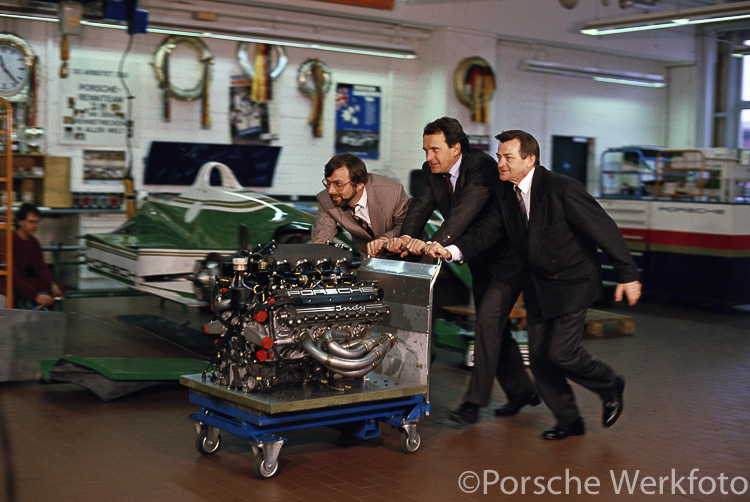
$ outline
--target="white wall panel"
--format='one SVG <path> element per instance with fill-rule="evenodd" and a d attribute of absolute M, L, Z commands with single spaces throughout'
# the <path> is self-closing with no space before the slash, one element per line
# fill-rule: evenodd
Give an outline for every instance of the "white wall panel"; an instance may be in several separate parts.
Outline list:
<path fill-rule="evenodd" d="M 595 160 L 597 165 L 589 167 L 589 190 L 596 193 L 598 189 L 598 164 L 601 153 L 608 148 L 637 144 L 666 146 L 666 90 L 606 83 L 580 78 L 523 71 L 519 68 L 523 59 L 535 59 L 579 66 L 594 66 L 606 69 L 665 74 L 667 70 L 658 63 L 634 59 L 571 51 L 566 49 L 546 48 L 541 53 L 539 47 L 499 41 L 499 53 L 497 65 L 501 78 L 499 98 L 495 103 L 498 119 L 494 123 L 498 131 L 506 129 L 523 129 L 534 135 L 540 143 L 542 164 L 551 168 L 551 140 L 553 135 L 590 137 L 595 139 Z"/>
<path fill-rule="evenodd" d="M 447 2 L 434 5 L 404 5 L 398 1 L 393 12 L 377 12 L 378 17 L 408 17 L 423 23 L 453 27 L 434 29 L 432 37 L 417 44 L 418 59 L 413 62 L 289 48 L 289 65 L 273 86 L 274 101 L 270 105 L 272 130 L 282 150 L 271 194 L 314 195 L 319 189 L 324 163 L 334 154 L 334 93 L 336 82 L 380 86 L 382 94 L 380 159 L 367 162 L 369 169 L 407 183 L 410 171 L 422 165 L 421 132 L 425 123 L 445 114 L 457 117 L 469 133 L 494 135 L 507 128 L 524 128 L 540 139 L 543 163 L 550 164 L 551 135 L 587 136 L 595 139 L 597 161 L 605 148 L 630 144 L 648 144 L 682 148 L 695 136 L 697 79 L 692 68 L 672 68 L 669 72 L 669 90 L 630 87 L 559 76 L 536 74 L 519 70 L 520 61 L 527 58 L 615 69 L 667 74 L 666 66 L 656 61 L 519 41 L 531 21 L 526 17 L 542 0 L 505 0 L 496 8 L 491 1 Z M 151 67 L 154 52 L 165 36 L 155 34 L 136 34 L 127 62 L 138 69 L 127 82 L 135 98 L 133 152 L 136 187 L 140 186 L 144 158 L 153 139 L 227 144 L 230 140 L 228 117 L 230 76 L 240 74 L 234 42 L 214 40 L 205 41 L 214 56 L 210 94 L 211 128 L 200 127 L 200 102 L 171 101 L 171 122 L 162 120 L 162 95 Z M 29 40 L 42 61 L 38 116 L 47 133 L 47 153 L 72 157 L 74 190 L 97 191 L 97 186 L 81 186 L 81 147 L 59 144 L 59 37 L 57 24 L 1 19 L 0 30 L 17 32 Z M 489 125 L 472 123 L 469 110 L 457 101 L 453 84 L 455 68 L 463 58 L 480 55 L 494 65 L 497 84 Z M 333 87 L 326 96 L 323 138 L 313 138 L 308 121 L 312 102 L 297 90 L 296 70 L 306 59 L 318 57 L 333 70 Z M 84 27 L 80 36 L 71 37 L 70 62 L 80 58 L 110 58 L 119 61 L 129 39 L 124 31 Z M 664 46 L 685 35 L 670 34 L 656 44 L 649 33 L 637 44 L 629 43 L 635 52 L 639 44 L 652 44 L 645 57 L 661 51 L 664 59 L 687 59 L 693 52 L 692 43 L 665 51 Z M 583 2 L 573 12 L 557 8 L 554 17 L 563 24 L 589 17 L 604 16 L 610 12 L 599 8 L 584 16 Z M 548 33 L 539 16 L 533 16 L 535 30 L 526 30 L 526 38 L 539 39 Z M 621 50 L 625 43 L 621 38 L 596 43 L 596 50 Z M 552 36 L 561 42 L 578 44 L 589 37 L 568 34 Z M 518 42 L 496 42 L 496 33 L 503 31 L 519 37 Z M 357 9 L 341 6 L 343 12 Z"/>

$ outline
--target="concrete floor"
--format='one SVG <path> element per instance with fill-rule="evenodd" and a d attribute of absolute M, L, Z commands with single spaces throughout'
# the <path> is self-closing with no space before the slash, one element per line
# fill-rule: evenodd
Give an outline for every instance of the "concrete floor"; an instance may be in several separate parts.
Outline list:
<path fill-rule="evenodd" d="M 600 426 L 601 403 L 596 395 L 575 386 L 577 398 L 587 425 L 587 434 L 558 442 L 542 441 L 540 433 L 554 424 L 550 413 L 542 404 L 509 418 L 495 418 L 493 408 L 505 401 L 499 389 L 477 425 L 468 428 L 446 420 L 446 411 L 458 404 L 470 371 L 463 366 L 463 354 L 440 349 L 432 368 L 431 415 L 418 424 L 423 446 L 415 454 L 404 454 L 399 448 L 398 433 L 385 425 L 380 438 L 354 441 L 327 427 L 291 432 L 281 452 L 279 474 L 264 481 L 253 476 L 253 452 L 246 441 L 225 433 L 218 453 L 202 456 L 195 449 L 195 430 L 189 415 L 198 409 L 187 400 L 187 389 L 177 384 L 151 389 L 105 403 L 85 389 L 72 384 L 43 384 L 33 381 L 0 384 L 0 499 L 12 502 L 43 501 L 299 501 L 566 500 L 666 500 L 701 501 L 750 500 L 750 311 L 718 312 L 693 304 L 641 304 L 634 308 L 610 307 L 611 312 L 630 315 L 635 319 L 635 336 L 584 340 L 588 350 L 626 376 L 624 416 L 607 431 Z M 153 314 L 200 329 L 207 315 L 147 296 L 65 300 L 63 307 L 68 319 L 65 353 L 88 357 L 194 357 L 180 348 L 116 320 L 120 313 Z"/>

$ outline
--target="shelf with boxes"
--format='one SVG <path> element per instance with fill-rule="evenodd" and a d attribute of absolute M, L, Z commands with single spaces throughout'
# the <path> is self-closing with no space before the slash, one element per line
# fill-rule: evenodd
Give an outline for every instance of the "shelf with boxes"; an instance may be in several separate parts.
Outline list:
<path fill-rule="evenodd" d="M 720 147 L 682 150 L 670 150 L 657 147 L 631 146 L 607 149 L 601 156 L 601 197 L 733 203 L 750 203 L 750 150 Z"/>
<path fill-rule="evenodd" d="M 14 154 L 13 159 L 13 188 L 15 203 L 27 202 L 40 206 L 55 208 L 66 208 L 71 207 L 72 203 L 70 187 L 70 158 L 35 154 Z"/>
<path fill-rule="evenodd" d="M 750 186 L 750 167 L 747 163 L 746 152 L 727 148 L 709 148 L 705 149 L 677 150 L 661 150 L 657 157 L 657 175 L 655 195 L 657 199 L 688 200 L 710 202 L 747 202 L 747 191 Z"/>

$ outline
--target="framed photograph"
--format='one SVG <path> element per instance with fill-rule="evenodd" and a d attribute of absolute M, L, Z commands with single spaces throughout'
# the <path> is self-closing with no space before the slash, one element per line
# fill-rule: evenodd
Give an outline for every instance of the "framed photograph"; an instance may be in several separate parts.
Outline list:
<path fill-rule="evenodd" d="M 83 178 L 85 183 L 121 183 L 125 176 L 127 168 L 126 157 L 126 152 L 123 150 L 113 150 L 85 149 L 83 152 Z"/>

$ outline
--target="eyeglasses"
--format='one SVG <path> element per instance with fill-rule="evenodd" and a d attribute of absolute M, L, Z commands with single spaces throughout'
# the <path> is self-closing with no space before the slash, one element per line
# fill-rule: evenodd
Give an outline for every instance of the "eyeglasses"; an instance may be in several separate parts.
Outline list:
<path fill-rule="evenodd" d="M 347 184 L 351 184 L 353 182 L 349 181 L 348 182 L 334 181 L 332 182 L 324 178 L 321 182 L 326 189 L 330 189 L 330 186 L 333 186 L 335 190 L 341 192 Z"/>

